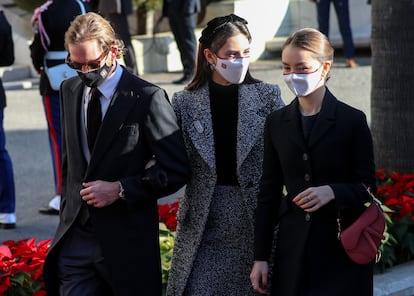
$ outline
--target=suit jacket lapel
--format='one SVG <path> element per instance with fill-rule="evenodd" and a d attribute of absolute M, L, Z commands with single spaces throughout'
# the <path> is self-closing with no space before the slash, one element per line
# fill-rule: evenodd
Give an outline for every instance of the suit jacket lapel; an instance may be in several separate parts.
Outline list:
<path fill-rule="evenodd" d="M 69 109 L 65 110 L 65 114 L 69 114 L 67 116 L 74 119 L 73 121 L 65 120 L 66 125 L 65 128 L 66 138 L 71 139 L 72 142 L 67 144 L 77 148 L 77 151 L 83 151 L 82 144 L 82 129 L 85 128 L 81 123 L 83 117 L 81 113 L 83 109 L 83 90 L 84 88 L 80 78 L 73 86 L 71 89 L 71 93 L 67 96 L 66 100 L 73 103 L 63 105 Z M 84 164 L 86 167 L 86 160 L 82 152 L 82 158 L 85 160 Z"/>
<path fill-rule="evenodd" d="M 94 169 L 94 167 L 98 164 L 100 159 L 104 156 L 117 132 L 117 131 L 121 129 L 125 120 L 128 115 L 128 111 L 131 110 L 138 100 L 139 94 L 131 89 L 128 84 L 128 80 L 124 73 L 112 98 L 108 109 L 103 120 L 101 127 L 97 136 L 94 150 L 92 152 L 87 174 Z"/>
<path fill-rule="evenodd" d="M 289 139 L 306 150 L 306 145 L 301 125 L 301 121 L 298 109 L 299 105 L 297 97 L 292 103 L 285 107 L 285 112 L 283 118 L 284 129 L 287 131 L 286 134 Z"/>

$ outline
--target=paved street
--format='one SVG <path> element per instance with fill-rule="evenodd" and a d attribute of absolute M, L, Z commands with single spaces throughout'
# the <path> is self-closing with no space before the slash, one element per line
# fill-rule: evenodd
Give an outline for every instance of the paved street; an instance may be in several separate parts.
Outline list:
<path fill-rule="evenodd" d="M 15 178 L 17 205 L 17 228 L 13 230 L 0 230 L 0 243 L 9 239 L 19 239 L 35 237 L 39 240 L 52 238 L 58 222 L 58 216 L 45 216 L 38 214 L 37 210 L 41 205 L 46 205 L 54 194 L 52 168 L 43 108 L 37 86 L 33 84 L 32 88 L 7 90 L 8 106 L 5 110 L 5 123 L 7 147 L 13 161 Z M 353 69 L 344 67 L 344 58 L 338 57 L 335 61 L 330 80 L 328 84 L 333 93 L 346 102 L 366 112 L 369 119 L 369 106 L 371 75 L 370 57 L 363 55 L 357 59 L 361 66 Z M 280 84 L 284 100 L 288 103 L 293 97 L 283 82 L 281 74 L 281 63 L 278 58 L 266 60 L 259 60 L 251 65 L 251 70 L 254 76 L 267 82 Z M 173 85 L 169 82 L 180 77 L 181 73 L 144 74 L 144 78 L 165 88 L 170 96 L 176 91 L 181 90 L 182 86 Z M 6 88 L 11 83 L 5 83 Z"/>

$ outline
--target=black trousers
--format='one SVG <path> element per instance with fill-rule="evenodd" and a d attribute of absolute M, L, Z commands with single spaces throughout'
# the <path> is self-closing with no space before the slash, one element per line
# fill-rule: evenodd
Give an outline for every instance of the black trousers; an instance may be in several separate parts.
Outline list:
<path fill-rule="evenodd" d="M 108 271 L 104 263 L 104 259 L 102 255 L 101 249 L 94 234 L 92 225 L 88 224 L 82 226 L 76 223 L 66 236 L 65 240 L 62 243 L 58 258 L 59 292 L 60 296 L 75 296 L 79 295 L 88 296 L 113 296 L 114 292 L 110 284 Z"/>
<path fill-rule="evenodd" d="M 182 15 L 182 12 L 169 11 L 168 15 L 170 27 L 175 39 L 178 49 L 179 50 L 185 76 L 192 76 L 194 72 L 195 68 L 196 55 L 197 47 L 197 42 L 194 31 L 196 26 L 197 14 Z"/>

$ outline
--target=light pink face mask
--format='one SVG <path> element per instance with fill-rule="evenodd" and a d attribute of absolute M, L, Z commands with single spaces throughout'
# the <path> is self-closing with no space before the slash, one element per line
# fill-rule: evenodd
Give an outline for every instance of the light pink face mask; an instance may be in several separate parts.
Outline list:
<path fill-rule="evenodd" d="M 224 79 L 233 84 L 239 84 L 243 82 L 245 78 L 249 65 L 250 61 L 250 57 L 244 57 L 233 59 L 222 59 L 217 56 L 217 63 L 215 66 L 216 71 L 221 75 Z"/>
<path fill-rule="evenodd" d="M 312 72 L 308 73 L 291 73 L 283 75 L 284 80 L 289 88 L 296 96 L 303 97 L 308 95 L 321 86 L 324 85 L 324 79 L 321 74 L 321 71 L 318 71 L 322 68 L 322 64 L 319 68 Z"/>

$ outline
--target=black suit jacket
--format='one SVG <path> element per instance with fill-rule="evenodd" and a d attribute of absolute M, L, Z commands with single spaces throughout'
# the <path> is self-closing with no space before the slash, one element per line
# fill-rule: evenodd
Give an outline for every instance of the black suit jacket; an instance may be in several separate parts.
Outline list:
<path fill-rule="evenodd" d="M 361 183 L 364 183 L 375 191 L 375 171 L 372 140 L 365 116 L 362 112 L 337 100 L 327 89 L 321 109 L 311 132 L 308 143 L 304 138 L 297 98 L 289 105 L 273 113 L 268 117 L 265 129 L 265 148 L 263 164 L 263 171 L 256 213 L 255 240 L 255 259 L 260 260 L 267 260 L 270 254 L 274 226 L 279 223 L 278 243 L 276 250 L 275 268 L 276 282 L 272 283 L 274 295 L 294 296 L 299 295 L 298 289 L 307 285 L 315 285 L 307 291 L 313 295 L 370 295 L 370 285 L 372 285 L 372 267 L 353 264 L 347 257 L 337 237 L 337 229 L 336 218 L 340 212 L 344 228 L 362 212 L 364 203 L 369 200 Z M 330 185 L 334 192 L 335 199 L 310 215 L 292 203 L 292 199 L 308 187 Z M 283 186 L 286 187 L 287 196 L 283 197 Z M 343 285 L 351 281 L 354 285 Z M 319 285 L 320 291 L 313 289 Z"/>
<path fill-rule="evenodd" d="M 158 87 L 135 76 L 124 70 L 121 79 L 102 123 L 89 164 L 86 161 L 81 146 L 81 120 L 83 84 L 79 78 L 75 77 L 65 81 L 61 86 L 62 164 L 62 194 L 60 222 L 44 267 L 45 280 L 48 285 L 50 295 L 56 295 L 56 255 L 65 234 L 75 221 L 82 207 L 87 207 L 99 242 L 102 248 L 116 295 L 136 295 L 137 291 L 145 295 L 160 295 L 161 287 L 160 260 L 158 230 L 157 198 L 175 192 L 185 184 L 189 176 L 186 152 L 176 118 L 165 91 Z M 100 209 L 87 206 L 80 197 L 81 183 L 94 180 L 115 181 L 121 180 L 126 194 L 126 201 L 118 200 L 111 205 Z M 168 186 L 162 190 L 154 192 L 141 181 L 146 162 L 154 155 L 158 165 L 168 174 Z"/>

